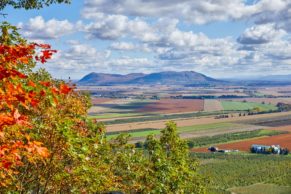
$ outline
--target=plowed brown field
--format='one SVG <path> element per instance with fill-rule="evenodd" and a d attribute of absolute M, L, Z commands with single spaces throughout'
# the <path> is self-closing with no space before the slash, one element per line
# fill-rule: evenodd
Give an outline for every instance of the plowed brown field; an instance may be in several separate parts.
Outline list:
<path fill-rule="evenodd" d="M 91 101 L 93 105 L 95 105 L 102 104 L 106 102 L 112 101 L 115 99 L 107 98 L 92 98 Z"/>
<path fill-rule="evenodd" d="M 204 109 L 204 100 L 196 99 L 162 99 L 155 102 L 151 103 L 145 106 L 138 111 L 141 112 L 157 112 L 166 114 L 167 113 L 177 113 L 188 112 L 203 111 Z"/>
<path fill-rule="evenodd" d="M 270 145 L 280 145 L 281 147 L 288 148 L 290 151 L 291 147 L 291 134 L 282 134 L 280 135 L 260 138 L 248 140 L 238 142 L 223 144 L 216 145 L 220 149 L 237 149 L 241 151 L 249 151 L 251 146 L 251 145 L 255 144 Z M 191 151 L 198 152 L 208 152 L 207 147 L 202 147 L 204 148 L 196 148 Z"/>

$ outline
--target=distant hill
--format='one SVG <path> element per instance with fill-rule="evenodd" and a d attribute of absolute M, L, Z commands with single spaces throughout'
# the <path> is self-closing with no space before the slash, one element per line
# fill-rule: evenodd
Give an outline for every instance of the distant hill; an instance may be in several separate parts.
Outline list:
<path fill-rule="evenodd" d="M 137 73 L 124 75 L 116 74 L 92 73 L 85 76 L 76 83 L 79 85 L 90 85 L 94 86 L 99 85 L 129 85 L 133 84 L 148 85 L 152 84 L 169 85 L 212 85 L 220 83 L 220 85 L 224 81 L 217 80 L 196 72 L 192 71 L 185 71 L 179 72 L 171 71 L 162 72 L 147 74 Z"/>

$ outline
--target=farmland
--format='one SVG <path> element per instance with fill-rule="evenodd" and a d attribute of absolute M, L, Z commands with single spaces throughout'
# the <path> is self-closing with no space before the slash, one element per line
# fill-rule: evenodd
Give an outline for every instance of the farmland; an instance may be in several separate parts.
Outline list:
<path fill-rule="evenodd" d="M 259 108 L 262 111 L 272 111 L 278 109 L 273 105 L 269 104 L 265 104 L 253 102 L 248 102 L 230 101 L 222 101 L 221 103 L 224 110 L 246 110 L 251 110 L 255 108 Z"/>
<path fill-rule="evenodd" d="M 217 194 L 221 193 L 225 194 L 236 193 L 265 193 L 270 192 L 289 193 L 291 184 L 287 177 L 291 175 L 290 169 L 291 161 L 290 156 L 273 156 L 250 154 L 249 150 L 252 144 L 264 144 L 269 145 L 276 144 L 291 149 L 291 112 L 278 112 L 276 106 L 280 101 L 287 104 L 291 102 L 291 98 L 279 95 L 288 93 L 279 93 L 291 88 L 275 88 L 274 90 L 265 88 L 251 88 L 247 90 L 233 87 L 225 88 L 173 88 L 169 87 L 155 88 L 141 87 L 144 91 L 134 88 L 129 89 L 121 88 L 121 94 L 127 98 L 95 98 L 89 117 L 105 123 L 107 130 L 107 136 L 110 141 L 121 133 L 126 133 L 130 135 L 129 143 L 143 142 L 147 136 L 151 134 L 159 138 L 167 120 L 172 120 L 177 123 L 179 136 L 187 141 L 191 151 L 191 155 L 201 160 L 201 173 L 211 178 L 211 185 L 209 189 L 209 193 Z M 230 149 L 239 150 L 239 152 L 226 154 L 214 153 L 208 153 L 207 148 L 213 145 L 223 149 Z M 224 95 L 238 95 L 233 98 L 219 98 Z M 248 114 L 253 111 L 259 111 L 265 114 Z M 273 94 L 272 98 L 265 96 Z M 220 177 L 223 172 L 224 176 Z"/>
<path fill-rule="evenodd" d="M 204 100 L 196 99 L 164 99 L 160 100 L 155 101 L 157 102 L 150 103 L 143 107 L 137 110 L 140 112 L 157 112 L 166 114 L 169 113 L 177 113 L 192 112 L 203 111 L 204 109 Z"/>
<path fill-rule="evenodd" d="M 210 135 L 212 134 L 223 133 L 226 131 L 230 132 L 232 131 L 241 130 L 239 129 L 249 130 L 246 128 L 250 128 L 252 130 L 249 126 L 245 126 L 241 124 L 231 123 L 212 123 L 214 124 L 210 124 L 196 125 L 192 126 L 180 127 L 178 128 L 178 132 L 181 136 L 185 136 L 189 137 L 194 136 L 201 136 L 206 134 Z M 141 130 L 129 131 L 128 132 L 133 138 L 136 137 L 145 137 L 150 134 L 155 135 L 159 135 L 161 130 L 157 129 L 139 129 Z M 112 138 L 116 136 L 115 132 L 113 137 L 109 135 L 109 138 Z"/>
<path fill-rule="evenodd" d="M 230 194 L 230 191 L 240 189 L 240 187 L 252 185 L 256 183 L 265 184 L 275 184 L 278 186 L 273 188 L 277 190 L 289 191 L 291 186 L 291 182 L 289 178 L 291 175 L 291 158 L 287 156 L 279 157 L 275 157 L 271 155 L 243 154 L 225 154 L 215 153 L 217 154 L 209 153 L 192 153 L 193 157 L 200 159 L 202 165 L 201 172 L 212 179 L 210 189 L 211 187 L 210 193 L 221 193 Z M 263 188 L 258 188 L 257 186 L 258 191 L 262 191 Z"/>
<path fill-rule="evenodd" d="M 234 193 L 241 194 L 263 194 L 261 193 L 268 194 L 272 194 L 276 193 L 281 194 L 290 194 L 291 192 L 291 187 L 287 186 L 280 186 L 273 184 L 269 184 L 260 183 L 252 185 L 241 187 L 236 187 L 229 189 L 229 191 Z"/>
<path fill-rule="evenodd" d="M 215 111 L 219 111 L 223 110 L 223 107 L 220 101 L 218 100 L 211 99 L 210 101 L 210 99 L 206 99 L 205 101 L 204 99 L 204 111 L 208 112 Z"/>
<path fill-rule="evenodd" d="M 255 138 L 263 136 L 271 136 L 278 135 L 283 133 L 287 133 L 285 131 L 281 131 L 269 130 L 260 129 L 258 130 L 246 131 L 230 133 L 212 136 L 206 136 L 197 138 L 187 139 L 188 144 L 190 148 L 195 147 L 208 146 L 215 145 L 219 145 L 220 143 L 237 141 L 241 141 L 245 139 Z M 202 152 L 206 152 L 207 151 L 207 147 L 203 147 L 205 148 L 200 148 L 192 149 L 192 151 Z"/>
<path fill-rule="evenodd" d="M 247 140 L 237 142 L 222 144 L 218 144 L 217 147 L 218 145 L 220 149 L 237 149 L 241 151 L 246 151 L 247 153 L 250 149 L 251 145 L 255 144 L 268 145 L 280 145 L 281 147 L 288 148 L 290 151 L 291 149 L 291 134 L 281 134 L 279 135 L 274 135 L 276 136 L 258 138 Z"/>
<path fill-rule="evenodd" d="M 291 112 L 279 112 L 281 113 L 260 114 L 256 115 L 244 116 L 239 117 L 238 114 L 233 114 L 233 117 L 226 118 L 220 119 L 216 119 L 214 115 L 209 114 L 195 113 L 191 114 L 187 114 L 186 118 L 179 114 L 180 115 L 159 116 L 159 115 L 152 117 L 151 116 L 147 117 L 138 118 L 124 119 L 118 119 L 104 122 L 107 124 L 107 129 L 109 132 L 116 131 L 126 131 L 134 129 L 152 128 L 159 129 L 164 127 L 167 120 L 171 120 L 175 121 L 178 125 L 180 127 L 206 124 L 226 122 L 235 122 L 248 124 L 252 125 L 254 121 L 261 120 L 272 120 L 273 118 L 288 117 L 291 115 Z"/>

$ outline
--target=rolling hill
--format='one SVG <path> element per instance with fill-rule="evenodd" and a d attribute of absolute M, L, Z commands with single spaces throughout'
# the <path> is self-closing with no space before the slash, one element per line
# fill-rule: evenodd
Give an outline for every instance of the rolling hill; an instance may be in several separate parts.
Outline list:
<path fill-rule="evenodd" d="M 92 73 L 85 76 L 76 83 L 79 85 L 89 85 L 93 86 L 108 85 L 130 85 L 134 84 L 141 85 L 149 85 L 154 84 L 154 85 L 158 84 L 163 85 L 209 85 L 220 84 L 224 81 L 217 80 L 199 73 L 192 71 L 184 71 L 180 72 L 170 71 L 155 73 L 148 74 L 136 73 L 124 75 L 116 74 Z"/>

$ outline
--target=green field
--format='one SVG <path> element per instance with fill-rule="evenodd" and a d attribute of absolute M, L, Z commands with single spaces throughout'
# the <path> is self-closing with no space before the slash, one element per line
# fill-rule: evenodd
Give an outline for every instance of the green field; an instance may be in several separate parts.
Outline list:
<path fill-rule="evenodd" d="M 239 187 L 235 187 L 228 190 L 232 192 L 233 192 L 237 194 L 290 194 L 291 192 L 291 187 L 285 186 L 280 186 L 272 184 L 264 184 L 258 183 L 260 184 L 249 185 L 251 186 Z"/>
<path fill-rule="evenodd" d="M 244 111 L 251 110 L 255 108 L 259 108 L 261 112 L 266 111 L 272 111 L 277 110 L 277 107 L 273 105 L 269 104 L 265 104 L 253 102 L 247 102 L 229 101 L 221 101 L 222 107 L 223 105 L 224 110 L 228 111 L 233 110 L 237 110 Z"/>
<path fill-rule="evenodd" d="M 207 124 L 191 126 L 183 127 L 178 127 L 178 133 L 196 131 L 201 131 L 219 129 L 225 129 L 243 126 L 242 124 L 232 123 L 214 123 L 212 124 Z M 126 132 L 132 136 L 130 137 L 146 137 L 146 136 L 151 134 L 154 135 L 159 135 L 160 133 L 160 129 L 152 129 L 150 130 L 147 129 L 143 130 L 139 130 L 131 132 Z M 109 133 L 108 138 L 110 139 L 114 138 L 118 136 L 118 134 L 116 134 L 110 135 Z"/>

